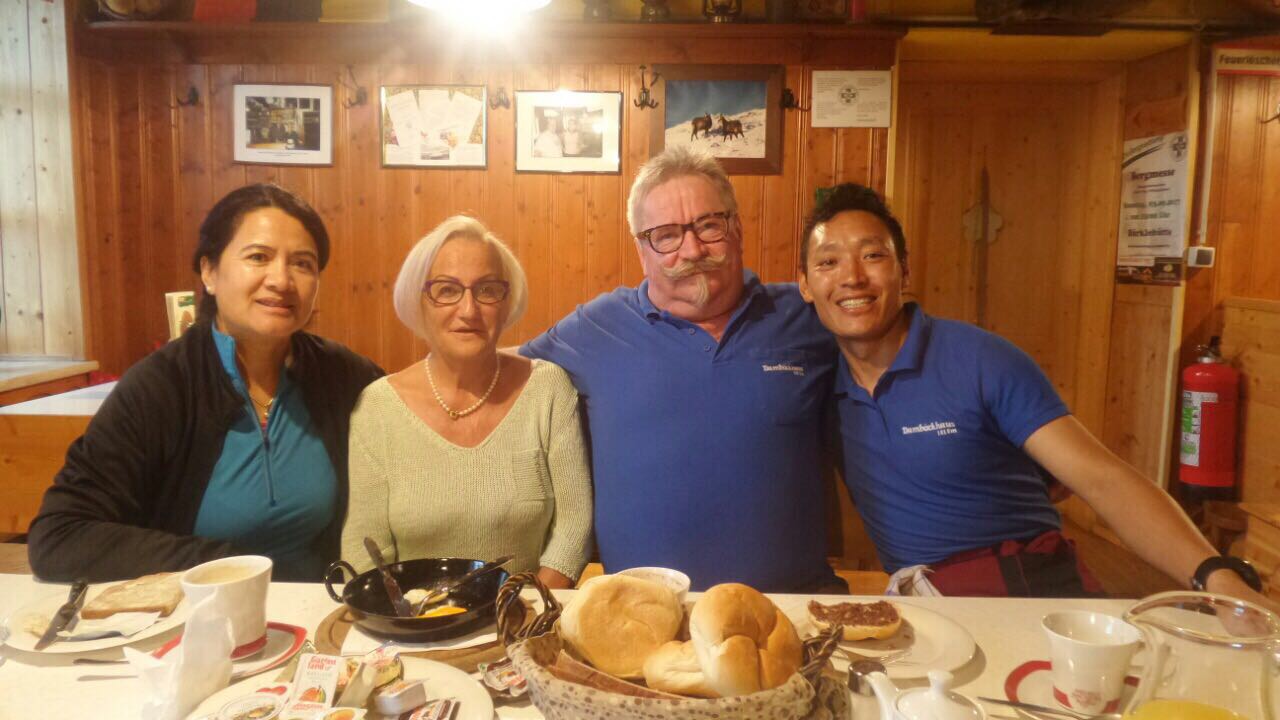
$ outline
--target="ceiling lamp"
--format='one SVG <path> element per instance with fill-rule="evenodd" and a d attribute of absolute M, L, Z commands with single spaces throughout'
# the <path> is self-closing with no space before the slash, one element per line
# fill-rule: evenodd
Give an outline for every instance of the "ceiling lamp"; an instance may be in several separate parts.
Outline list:
<path fill-rule="evenodd" d="M 411 3 L 446 14 L 473 14 L 479 11 L 490 14 L 499 12 L 520 13 L 525 13 L 540 9 L 548 5 L 551 0 L 409 0 Z"/>
<path fill-rule="evenodd" d="M 409 0 L 409 2 L 435 11 L 448 23 L 466 35 L 473 36 L 506 37 L 522 31 L 527 14 L 547 6 L 551 0 Z"/>

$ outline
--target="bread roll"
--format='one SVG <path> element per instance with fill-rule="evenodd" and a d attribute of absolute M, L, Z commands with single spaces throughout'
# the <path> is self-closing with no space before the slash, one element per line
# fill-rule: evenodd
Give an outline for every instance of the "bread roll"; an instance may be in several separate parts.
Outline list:
<path fill-rule="evenodd" d="M 644 674 L 645 682 L 650 688 L 681 695 L 711 698 L 720 697 L 717 693 L 707 685 L 706 678 L 702 671 L 692 642 L 670 641 L 648 656 L 644 664 Z"/>
<path fill-rule="evenodd" d="M 895 606 L 885 600 L 872 603 L 860 603 L 854 602 L 827 604 L 810 601 L 808 608 L 810 618 L 817 628 L 824 631 L 834 624 L 842 624 L 842 639 L 849 641 L 872 639 L 886 639 L 896 633 L 901 626 L 902 618 Z"/>
<path fill-rule="evenodd" d="M 617 677 L 636 679 L 644 676 L 643 668 L 646 658 L 665 643 L 675 639 L 683 617 L 683 609 L 672 591 L 658 583 L 627 576 L 607 575 L 590 579 L 576 593 L 565 608 L 559 622 L 561 635 L 573 650 L 597 669 Z"/>
<path fill-rule="evenodd" d="M 782 685 L 800 668 L 803 652 L 799 637 L 789 619 L 765 596 L 747 585 L 728 583 L 711 587 L 695 604 L 690 617 L 691 640 L 709 688 L 725 697 L 748 694 Z"/>

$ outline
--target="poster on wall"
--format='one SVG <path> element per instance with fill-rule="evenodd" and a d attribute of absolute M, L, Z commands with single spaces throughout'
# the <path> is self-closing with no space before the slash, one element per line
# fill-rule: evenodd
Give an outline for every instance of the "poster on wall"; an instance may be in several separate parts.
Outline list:
<path fill-rule="evenodd" d="M 650 151 L 654 156 L 668 146 L 688 146 L 714 155 L 729 174 L 779 174 L 782 166 L 782 115 L 781 98 L 784 70 L 781 65 L 659 65 L 654 68 L 664 78 L 654 89 L 659 122 L 651 122 Z"/>
<path fill-rule="evenodd" d="M 234 161 L 244 163 L 323 166 L 332 164 L 332 87 L 327 85 L 235 84 L 233 96 Z"/>
<path fill-rule="evenodd" d="M 891 120 L 891 98 L 892 80 L 891 71 L 883 70 L 855 71 L 816 71 L 812 73 L 813 92 L 811 126 L 817 128 L 860 127 L 889 127 Z"/>
<path fill-rule="evenodd" d="M 621 114 L 622 92 L 559 91 L 518 91 L 515 98 L 516 124 L 516 172 L 615 173 L 620 171 Z"/>
<path fill-rule="evenodd" d="M 417 85 L 413 86 L 383 86 L 380 91 L 382 163 L 385 167 L 437 167 L 482 168 L 486 166 L 486 86 L 440 85 Z"/>
<path fill-rule="evenodd" d="M 1280 76 L 1280 50 L 1243 47 L 1236 47 L 1229 44 L 1214 46 L 1214 67 L 1217 74 L 1234 75 Z"/>
<path fill-rule="evenodd" d="M 1125 141 L 1121 174 L 1121 199 L 1117 262 L 1117 281 L 1126 283 L 1176 285 L 1183 279 L 1186 226 L 1188 221 L 1187 174 L 1189 147 L 1186 131 L 1181 131 L 1164 135 Z"/>

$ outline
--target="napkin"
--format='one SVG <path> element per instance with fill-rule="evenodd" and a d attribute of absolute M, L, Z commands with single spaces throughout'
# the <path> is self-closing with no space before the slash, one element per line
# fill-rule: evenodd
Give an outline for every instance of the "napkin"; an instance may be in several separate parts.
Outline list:
<path fill-rule="evenodd" d="M 929 580 L 925 575 L 931 570 L 925 565 L 915 565 L 902 568 L 890 576 L 884 595 L 890 596 L 905 596 L 936 597 L 943 595 Z"/>
<path fill-rule="evenodd" d="M 125 656 L 147 690 L 141 714 L 142 720 L 182 720 L 204 699 L 228 685 L 232 669 L 231 653 L 234 647 L 230 620 L 219 607 L 216 592 L 195 606 L 186 622 L 181 642 L 175 650 L 160 658 L 126 647 Z"/>
<path fill-rule="evenodd" d="M 129 637 L 155 624 L 160 616 L 160 612 L 133 612 L 131 613 L 119 613 L 102 619 L 79 620 L 72 629 L 60 631 L 57 636 L 64 641 L 84 641 L 116 636 Z"/>

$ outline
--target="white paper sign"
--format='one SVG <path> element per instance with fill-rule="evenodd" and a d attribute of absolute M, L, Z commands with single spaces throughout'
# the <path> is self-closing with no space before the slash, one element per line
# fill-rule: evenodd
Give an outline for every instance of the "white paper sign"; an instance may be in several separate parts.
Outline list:
<path fill-rule="evenodd" d="M 812 71 L 813 93 L 811 119 L 812 127 L 889 127 L 891 119 L 892 83 L 891 70 L 871 70 L 867 71 Z"/>
<path fill-rule="evenodd" d="M 1188 140 L 1185 131 L 1126 141 L 1122 166 L 1121 205 L 1117 261 L 1119 281 L 1174 284 L 1181 280 L 1187 218 L 1187 172 Z"/>

